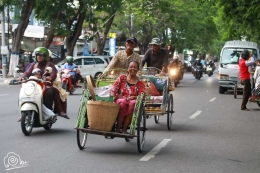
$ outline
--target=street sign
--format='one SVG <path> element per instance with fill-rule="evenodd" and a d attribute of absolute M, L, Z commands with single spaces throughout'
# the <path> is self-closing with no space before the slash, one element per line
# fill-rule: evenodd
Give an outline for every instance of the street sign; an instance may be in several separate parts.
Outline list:
<path fill-rule="evenodd" d="M 114 38 L 110 38 L 109 41 L 109 52 L 110 56 L 114 56 L 116 52 L 116 39 Z"/>
<path fill-rule="evenodd" d="M 6 46 L 1 46 L 1 53 L 2 55 L 6 55 L 9 54 L 8 47 Z"/>
<path fill-rule="evenodd" d="M 116 33 L 109 33 L 109 38 L 111 38 L 115 39 L 116 37 Z"/>

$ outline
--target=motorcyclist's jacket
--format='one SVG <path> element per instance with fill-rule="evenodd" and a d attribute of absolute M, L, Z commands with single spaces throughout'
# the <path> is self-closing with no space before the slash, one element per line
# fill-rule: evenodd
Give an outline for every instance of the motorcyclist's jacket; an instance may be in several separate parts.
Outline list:
<path fill-rule="evenodd" d="M 202 67 L 203 66 L 201 62 L 196 62 L 192 65 L 194 66 L 198 66 Z"/>
<path fill-rule="evenodd" d="M 52 82 L 55 81 L 56 77 L 57 79 L 57 70 L 54 64 L 50 62 L 42 61 L 44 62 L 38 62 L 33 65 L 31 65 L 27 71 L 21 76 L 22 78 L 26 77 L 29 78 L 31 76 L 33 69 L 38 68 L 43 72 L 45 72 L 45 70 L 47 67 L 51 67 L 52 68 L 52 72 L 48 75 L 51 77 Z"/>
<path fill-rule="evenodd" d="M 71 65 L 67 63 L 65 63 L 63 67 L 63 69 L 67 69 L 71 70 L 70 75 L 74 76 L 76 73 L 75 71 L 71 71 L 74 70 L 75 67 L 76 69 L 76 66 L 73 62 Z"/>

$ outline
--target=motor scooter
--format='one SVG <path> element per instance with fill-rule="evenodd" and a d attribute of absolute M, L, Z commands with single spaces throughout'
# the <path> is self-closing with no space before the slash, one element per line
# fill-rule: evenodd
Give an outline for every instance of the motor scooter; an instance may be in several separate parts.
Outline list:
<path fill-rule="evenodd" d="M 195 66 L 194 69 L 194 75 L 196 79 L 200 80 L 201 76 L 202 78 L 203 68 L 202 70 L 201 66 Z"/>
<path fill-rule="evenodd" d="M 174 84 L 174 85 L 176 88 L 179 83 L 181 78 L 180 69 L 179 71 L 178 67 L 173 67 L 175 68 L 170 68 L 169 71 L 169 77 L 171 85 L 173 82 Z"/>
<path fill-rule="evenodd" d="M 32 76 L 28 79 L 26 79 L 21 81 L 22 85 L 19 96 L 19 104 L 18 104 L 20 112 L 21 118 L 21 128 L 23 133 L 27 136 L 31 134 L 33 127 L 42 127 L 46 130 L 49 130 L 56 121 L 57 120 L 57 116 L 50 110 L 43 105 L 43 92 L 42 88 L 39 83 L 43 81 L 34 76 Z M 45 72 L 42 76 L 53 71 L 51 67 L 47 67 Z"/>
<path fill-rule="evenodd" d="M 207 65 L 206 70 L 206 74 L 208 74 L 209 78 L 212 74 L 213 76 L 213 68 L 209 65 Z"/>
<path fill-rule="evenodd" d="M 71 77 L 70 72 L 75 71 L 76 71 L 76 69 L 72 70 L 68 69 L 63 69 L 62 72 L 61 78 L 62 88 L 66 91 L 70 93 L 72 95 L 76 88 L 77 87 L 73 87 L 72 75 Z"/>

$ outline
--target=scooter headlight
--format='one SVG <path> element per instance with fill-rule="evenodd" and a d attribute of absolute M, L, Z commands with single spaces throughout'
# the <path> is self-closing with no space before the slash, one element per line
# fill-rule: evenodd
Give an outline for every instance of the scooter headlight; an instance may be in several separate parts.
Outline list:
<path fill-rule="evenodd" d="M 29 96 L 34 92 L 35 86 L 33 83 L 26 83 L 24 87 L 24 91 L 25 95 Z"/>
<path fill-rule="evenodd" d="M 173 70 L 170 70 L 170 75 L 172 75 L 172 76 L 176 74 L 176 70 L 175 69 L 171 69 Z"/>

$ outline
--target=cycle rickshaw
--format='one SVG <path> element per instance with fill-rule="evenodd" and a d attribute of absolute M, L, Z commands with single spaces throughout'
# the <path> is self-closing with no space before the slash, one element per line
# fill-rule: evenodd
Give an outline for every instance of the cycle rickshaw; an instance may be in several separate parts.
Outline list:
<path fill-rule="evenodd" d="M 155 85 L 156 89 L 160 91 L 160 96 L 146 95 L 145 102 L 145 109 L 147 118 L 154 116 L 155 123 L 158 124 L 159 122 L 159 117 L 164 115 L 167 114 L 167 126 L 168 130 L 172 130 L 172 123 L 174 104 L 173 95 L 169 93 L 169 92 L 171 88 L 170 81 L 168 76 L 161 76 L 158 74 L 162 71 L 161 70 L 154 67 L 146 67 L 148 68 L 143 68 L 141 79 L 146 82 L 151 82 Z"/>
<path fill-rule="evenodd" d="M 110 120 L 111 127 L 107 128 L 99 128 L 100 124 L 99 123 L 103 122 L 103 126 L 106 126 L 109 121 L 101 119 L 106 118 L 106 114 L 111 113 L 112 109 L 108 108 L 108 109 L 104 111 L 106 103 L 107 104 L 112 104 L 116 105 L 113 101 L 113 97 L 109 96 L 110 97 L 101 97 L 97 95 L 94 91 L 93 87 L 101 88 L 113 84 L 119 75 L 128 73 L 123 69 L 115 69 L 105 73 L 98 78 L 95 85 L 91 76 L 87 76 L 86 81 L 87 79 L 87 85 L 85 81 L 83 92 L 81 98 L 81 102 L 80 107 L 78 112 L 78 116 L 76 125 L 77 135 L 77 142 L 79 149 L 83 149 L 86 143 L 88 134 L 92 134 L 104 136 L 107 138 L 112 139 L 116 137 L 123 138 L 129 143 L 130 139 L 137 138 L 137 147 L 139 152 L 142 152 L 144 147 L 145 141 L 146 123 L 145 104 L 143 101 L 143 95 L 139 95 L 137 98 L 131 123 L 129 127 L 129 134 L 122 133 L 118 133 L 115 131 L 116 127 L 116 118 Z M 91 107 L 88 105 L 93 104 L 99 104 L 100 108 L 95 108 L 91 109 L 96 111 L 90 116 L 89 111 Z M 91 119 L 97 116 L 104 116 L 101 118 L 95 121 Z M 112 115 L 117 117 L 117 111 L 116 115 Z"/>

